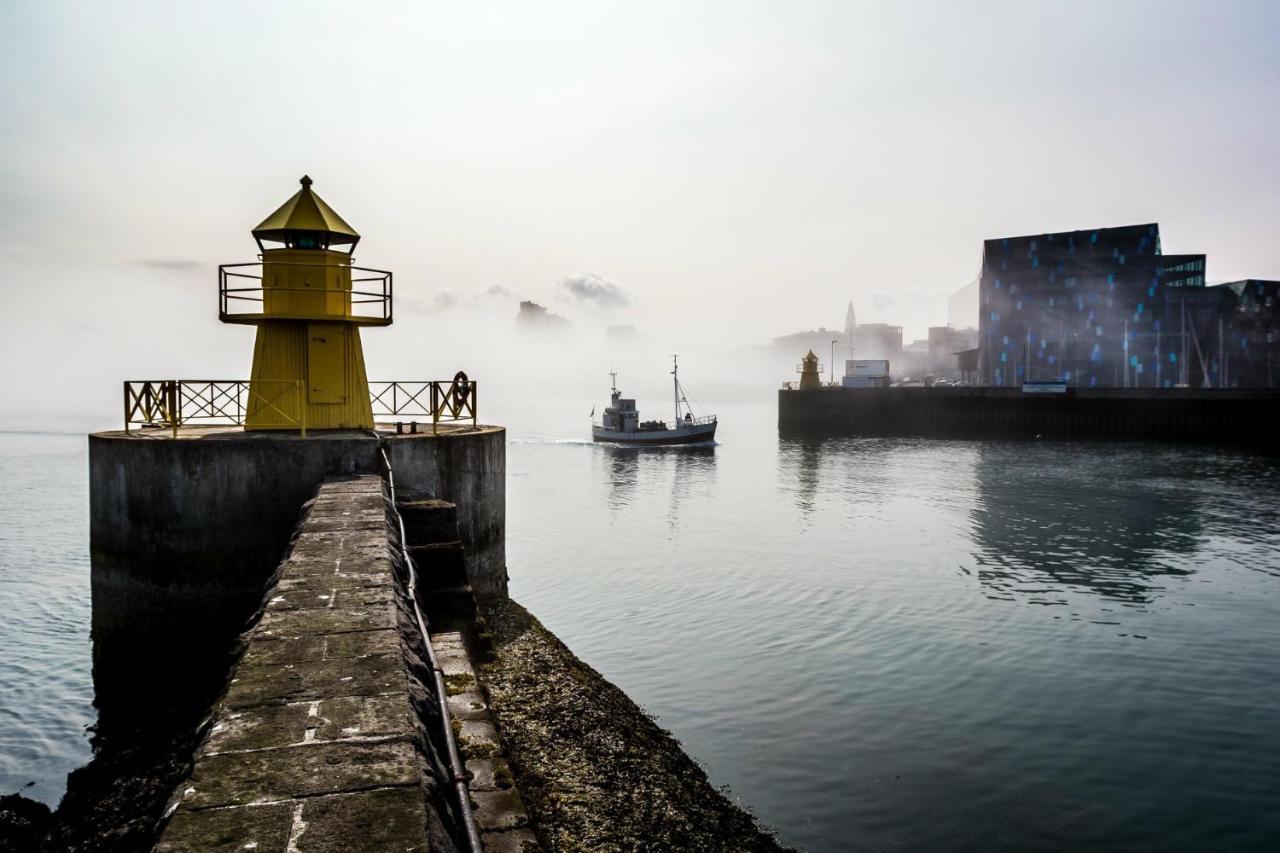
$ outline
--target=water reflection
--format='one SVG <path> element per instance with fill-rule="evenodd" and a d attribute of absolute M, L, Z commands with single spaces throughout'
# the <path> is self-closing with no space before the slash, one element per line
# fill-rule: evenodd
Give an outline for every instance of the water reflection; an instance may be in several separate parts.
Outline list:
<path fill-rule="evenodd" d="M 1070 591 L 1083 591 L 1130 606 L 1141 606 L 1153 602 L 1168 579 L 1193 574 L 1194 561 L 1187 558 L 1198 551 L 1205 535 L 1199 486 L 1188 478 L 1192 456 L 1133 446 L 1093 446 L 1086 455 L 1070 445 L 983 445 L 975 471 L 977 494 L 972 514 L 976 576 L 987 591 L 996 598 L 1028 597 L 1037 604 L 1064 604 Z"/>
<path fill-rule="evenodd" d="M 832 503 L 878 505 L 905 485 L 895 479 L 904 472 L 895 471 L 895 462 L 904 450 L 912 451 L 912 440 L 868 438 L 779 438 L 778 443 L 778 468 L 783 491 L 790 493 L 793 503 L 803 518 L 810 518 L 813 513 Z M 922 500 L 929 496 L 922 491 L 918 496 Z"/>
<path fill-rule="evenodd" d="M 668 454 L 673 463 L 670 509 L 668 515 L 668 527 L 675 531 L 681 517 L 682 505 L 689 500 L 708 499 L 714 492 L 716 469 L 715 445 L 694 445 L 689 447 L 675 448 Z"/>
<path fill-rule="evenodd" d="M 822 459 L 823 438 L 779 439 L 779 469 L 784 483 L 789 480 L 794 482 L 792 489 L 795 504 L 802 516 L 808 517 L 814 509 L 820 480 L 819 470 Z"/>
<path fill-rule="evenodd" d="M 668 524 L 673 527 L 678 523 L 682 503 L 688 499 L 708 496 L 714 487 L 716 466 L 715 445 L 711 444 L 676 447 L 632 447 L 602 444 L 598 446 L 604 460 L 608 504 L 611 510 L 625 509 L 633 502 L 641 475 L 650 480 L 670 479 Z M 650 492 L 668 491 L 664 489 L 646 489 Z"/>
<path fill-rule="evenodd" d="M 639 462 L 639 449 L 607 445 L 599 445 L 605 461 L 608 487 L 608 505 L 615 510 L 622 509 L 629 505 L 634 498 L 638 480 Z"/>

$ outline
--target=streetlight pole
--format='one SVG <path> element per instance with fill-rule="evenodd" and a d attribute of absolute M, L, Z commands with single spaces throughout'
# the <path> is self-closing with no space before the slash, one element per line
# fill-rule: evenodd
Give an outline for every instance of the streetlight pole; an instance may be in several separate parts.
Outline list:
<path fill-rule="evenodd" d="M 831 342 L 830 374 L 831 378 L 831 384 L 834 385 L 834 352 L 835 346 L 839 341 L 834 339 Z"/>

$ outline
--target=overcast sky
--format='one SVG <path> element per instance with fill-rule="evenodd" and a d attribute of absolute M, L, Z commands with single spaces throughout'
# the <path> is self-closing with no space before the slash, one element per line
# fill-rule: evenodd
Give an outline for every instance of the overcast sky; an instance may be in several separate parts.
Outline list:
<path fill-rule="evenodd" d="M 100 385 L 132 375 L 248 373 L 250 330 L 217 325 L 215 265 L 254 259 L 248 230 L 295 191 L 301 174 L 363 235 L 358 260 L 396 272 L 398 341 L 464 307 L 489 306 L 507 318 L 523 296 L 586 322 L 629 322 L 670 336 L 727 346 L 757 342 L 801 328 L 839 324 L 851 299 L 861 320 L 902 323 L 908 340 L 946 320 L 946 295 L 976 277 L 984 237 L 1159 221 L 1166 252 L 1207 252 L 1209 279 L 1280 276 L 1280 2 L 750 3 L 746 2 L 606 3 L 17 3 L 5 0 L 0 31 L 0 250 L 4 279 L 0 353 L 6 365 L 38 367 L 16 379 L 18 392 L 34 396 L 54 381 Z"/>

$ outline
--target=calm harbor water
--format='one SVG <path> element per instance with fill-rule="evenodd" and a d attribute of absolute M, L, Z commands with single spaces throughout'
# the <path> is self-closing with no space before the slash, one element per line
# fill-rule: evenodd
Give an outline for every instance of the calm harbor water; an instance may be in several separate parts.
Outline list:
<path fill-rule="evenodd" d="M 512 426 L 508 458 L 508 552 L 513 594 L 577 652 L 659 718 L 709 770 L 788 843 L 814 851 L 860 849 L 1274 849 L 1280 827 L 1280 461 L 1237 451 L 1136 446 L 870 440 L 784 441 L 776 436 L 774 407 L 765 403 L 722 407 L 719 445 L 709 449 L 627 449 L 590 445 L 586 420 L 531 415 L 532 406 L 491 415 Z M 91 707 L 85 442 L 81 436 L 0 433 L 0 793 L 37 781 L 27 793 L 54 803 L 68 771 L 86 760 Z"/>

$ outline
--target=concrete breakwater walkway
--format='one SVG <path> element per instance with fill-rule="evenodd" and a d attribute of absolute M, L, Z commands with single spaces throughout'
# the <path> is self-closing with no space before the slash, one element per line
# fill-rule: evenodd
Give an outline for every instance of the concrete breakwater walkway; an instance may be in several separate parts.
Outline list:
<path fill-rule="evenodd" d="M 456 802 L 451 802 L 451 777 L 437 733 L 442 727 L 424 652 L 404 587 L 397 528 L 389 523 L 383 481 L 375 475 L 322 484 L 307 513 L 213 719 L 209 735 L 197 753 L 191 779 L 178 790 L 171 818 L 155 849 L 167 851 L 442 850 L 466 849 Z M 522 812 L 494 814 L 478 809 L 477 820 L 482 826 L 513 828 L 485 834 L 485 848 L 521 850 L 531 838 Z M 466 654 L 460 643 L 447 643 L 446 656 L 462 667 Z M 492 808 L 510 810 L 508 801 L 490 800 Z"/>

